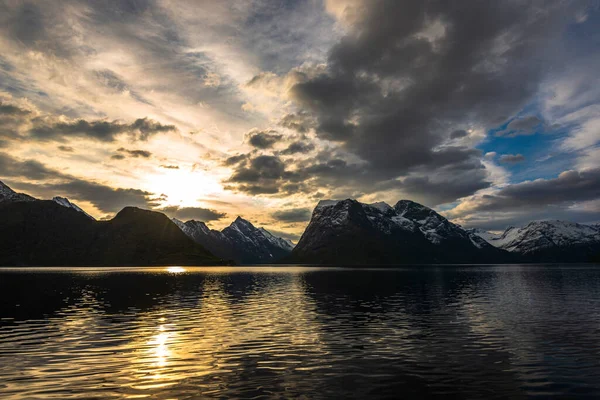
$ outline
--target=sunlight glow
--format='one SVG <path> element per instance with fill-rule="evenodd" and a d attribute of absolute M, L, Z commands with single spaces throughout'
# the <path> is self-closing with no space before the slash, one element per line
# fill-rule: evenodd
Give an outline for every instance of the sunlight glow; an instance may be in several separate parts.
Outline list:
<path fill-rule="evenodd" d="M 173 274 L 178 274 L 186 272 L 186 269 L 182 267 L 178 266 L 174 266 L 166 268 L 166 271 Z"/>
<path fill-rule="evenodd" d="M 222 192 L 221 185 L 216 181 L 214 177 L 209 176 L 202 171 L 192 171 L 184 169 L 162 170 L 159 173 L 147 176 L 145 186 L 153 193 L 166 195 L 167 197 L 163 205 L 182 206 L 190 207 L 193 206 L 198 206 L 198 199 L 207 195 Z"/>

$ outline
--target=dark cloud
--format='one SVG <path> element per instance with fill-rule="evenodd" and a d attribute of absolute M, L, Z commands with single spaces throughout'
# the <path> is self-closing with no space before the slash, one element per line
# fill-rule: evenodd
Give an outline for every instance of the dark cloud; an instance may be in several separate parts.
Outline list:
<path fill-rule="evenodd" d="M 145 208 L 154 208 L 158 205 L 156 196 L 152 193 L 136 189 L 126 188 L 114 188 L 98 183 L 84 180 L 48 167 L 41 163 L 33 160 L 18 160 L 4 153 L 0 153 L 0 170 L 3 177 L 13 178 L 12 185 L 21 190 L 26 191 L 42 198 L 50 198 L 58 195 L 71 198 L 73 200 L 90 202 L 99 210 L 106 213 L 114 213 L 126 206 L 135 206 Z M 24 181 L 36 181 L 39 183 L 30 183 Z"/>
<path fill-rule="evenodd" d="M 285 178 L 289 177 L 290 173 L 287 172 L 284 164 L 279 157 L 266 155 L 261 155 L 252 159 L 247 163 L 238 164 L 232 175 L 226 182 L 236 185 L 232 188 L 252 194 L 271 194 L 278 193 L 280 189 L 279 186 Z"/>
<path fill-rule="evenodd" d="M 512 164 L 519 163 L 525 161 L 525 157 L 521 154 L 504 154 L 499 157 L 499 161 L 502 163 Z"/>
<path fill-rule="evenodd" d="M 74 152 L 74 148 L 70 146 L 61 145 L 57 147 L 60 151 L 67 152 Z"/>
<path fill-rule="evenodd" d="M 242 162 L 246 160 L 247 160 L 248 156 L 247 154 L 240 154 L 232 156 L 231 156 L 225 159 L 226 160 L 222 163 L 227 166 L 231 166 Z"/>
<path fill-rule="evenodd" d="M 0 173 L 6 177 L 10 177 L 25 178 L 31 180 L 37 180 L 54 179 L 64 177 L 62 173 L 47 167 L 43 164 L 34 160 L 18 160 L 5 153 L 0 153 Z"/>
<path fill-rule="evenodd" d="M 121 159 L 125 158 L 125 154 L 126 155 L 133 158 L 150 158 L 152 155 L 152 153 L 148 151 L 142 150 L 132 150 L 126 149 L 122 147 L 116 150 L 119 152 L 124 154 L 117 154 L 112 156 L 111 158 L 116 159 Z"/>
<path fill-rule="evenodd" d="M 14 11 L 5 23 L 5 28 L 14 39 L 24 44 L 32 46 L 46 39 L 44 33 L 47 24 L 41 11 L 35 3 L 31 2 L 22 2 Z M 8 13 L 7 8 L 3 11 Z"/>
<path fill-rule="evenodd" d="M 591 221 L 600 221 L 600 210 L 578 210 L 552 206 L 537 210 L 529 210 L 526 212 L 502 213 L 481 213 L 476 216 L 470 216 L 460 223 L 467 228 L 479 228 L 492 231 L 502 231 L 511 226 L 523 226 L 532 221 L 541 220 L 562 220 L 585 224 Z"/>
<path fill-rule="evenodd" d="M 199 207 L 188 207 L 168 206 L 157 210 L 166 214 L 170 217 L 179 219 L 184 221 L 193 219 L 196 220 L 206 222 L 217 220 L 226 217 L 227 214 L 210 209 L 203 208 Z"/>
<path fill-rule="evenodd" d="M 94 71 L 95 76 L 102 85 L 119 93 L 127 92 L 131 97 L 140 102 L 145 104 L 152 105 L 152 103 L 130 87 L 125 81 L 114 72 L 110 70 L 106 69 L 104 70 Z"/>
<path fill-rule="evenodd" d="M 434 179 L 426 176 L 408 177 L 400 181 L 392 187 L 400 189 L 413 199 L 421 202 L 427 205 L 434 205 L 453 202 L 455 200 L 464 197 L 481 189 L 489 187 L 491 183 L 485 180 L 486 176 L 485 172 L 480 170 L 478 175 L 476 170 L 472 170 L 468 169 L 461 174 L 452 173 L 448 174 L 441 174 Z"/>
<path fill-rule="evenodd" d="M 6 117 L 7 116 L 11 117 L 18 116 L 23 116 L 27 115 L 31 113 L 31 111 L 22 108 L 9 104 L 0 103 L 0 116 Z"/>
<path fill-rule="evenodd" d="M 279 221 L 286 222 L 304 222 L 310 220 L 311 214 L 311 210 L 307 208 L 297 208 L 295 209 L 291 209 L 276 211 L 271 214 L 273 218 Z"/>
<path fill-rule="evenodd" d="M 286 148 L 286 149 L 280 152 L 280 154 L 285 155 L 290 155 L 299 153 L 303 154 L 308 153 L 311 151 L 315 149 L 315 145 L 311 143 L 301 141 L 297 141 L 292 143 Z"/>
<path fill-rule="evenodd" d="M 263 131 L 255 129 L 249 132 L 246 136 L 248 143 L 254 147 L 260 149 L 265 149 L 273 147 L 274 144 L 281 140 L 283 136 L 275 131 L 271 130 Z"/>
<path fill-rule="evenodd" d="M 113 188 L 102 184 L 76 179 L 64 183 L 52 184 L 46 184 L 40 185 L 48 191 L 77 200 L 90 202 L 99 210 L 106 213 L 112 213 L 117 212 L 127 206 L 132 206 L 150 209 L 158 206 L 158 202 L 153 193 L 137 189 Z"/>
<path fill-rule="evenodd" d="M 450 133 L 450 139 L 456 139 L 468 136 L 468 132 L 467 132 L 464 130 L 456 130 Z"/>
<path fill-rule="evenodd" d="M 347 197 L 358 197 L 365 194 L 392 190 L 401 191 L 404 195 L 431 206 L 450 202 L 469 195 L 480 189 L 486 188 L 491 185 L 486 171 L 480 161 L 481 154 L 479 150 L 464 147 L 450 146 L 434 152 L 436 156 L 431 164 L 437 166 L 436 174 L 429 177 L 426 170 L 415 169 L 415 173 L 402 178 L 382 180 L 379 172 L 365 167 L 363 163 L 350 162 L 338 157 L 327 151 L 323 151 L 308 159 L 282 161 L 278 156 L 247 154 L 243 157 L 235 156 L 238 163 L 229 164 L 235 166 L 232 176 L 226 181 L 228 190 L 235 190 L 254 195 L 281 195 L 302 193 L 307 194 L 315 194 L 325 189 Z M 278 154 L 287 154 L 285 150 Z"/>
<path fill-rule="evenodd" d="M 495 136 L 504 136 L 513 137 L 521 135 L 530 135 L 535 134 L 539 127 L 540 129 L 544 127 L 543 121 L 535 115 L 532 115 L 513 119 L 507 126 L 506 129 L 497 132 Z"/>
<path fill-rule="evenodd" d="M 347 34 L 330 50 L 326 72 L 293 86 L 290 92 L 292 98 L 302 111 L 316 120 L 315 132 L 321 138 L 339 143 L 343 149 L 366 161 L 365 174 L 371 180 L 392 184 L 397 179 L 419 173 L 422 177 L 438 174 L 440 170 L 472 168 L 474 172 L 469 178 L 479 182 L 458 182 L 460 190 L 452 191 L 458 196 L 469 196 L 473 191 L 489 185 L 486 172 L 482 173 L 481 154 L 474 149 L 444 148 L 449 132 L 452 139 L 466 134 L 462 127 L 467 125 L 490 129 L 509 116 L 516 114 L 534 98 L 549 66 L 554 62 L 552 48 L 568 22 L 575 19 L 576 9 L 561 1 L 545 2 L 543 14 L 536 3 L 505 2 L 389 1 L 372 2 L 367 0 L 349 3 L 344 14 L 348 25 Z"/>
<path fill-rule="evenodd" d="M 579 202 L 600 199 L 600 169 L 582 171 L 567 171 L 560 174 L 556 179 L 541 179 L 514 184 L 506 187 L 494 194 L 481 196 L 468 211 L 504 211 L 535 208 L 560 205 L 569 205 Z"/>
<path fill-rule="evenodd" d="M 311 129 L 315 128 L 315 121 L 310 116 L 308 112 L 304 111 L 300 111 L 295 113 L 289 113 L 283 116 L 279 121 L 279 125 L 289 129 L 294 130 L 302 134 L 306 133 Z"/>
<path fill-rule="evenodd" d="M 61 122 L 47 123 L 42 119 L 33 119 L 36 126 L 29 131 L 30 135 L 35 138 L 45 140 L 49 139 L 60 140 L 64 140 L 70 137 L 84 137 L 107 142 L 114 141 L 118 135 L 126 133 L 136 140 L 146 140 L 151 136 L 158 133 L 171 131 L 175 131 L 176 127 L 172 125 L 165 125 L 147 118 L 141 118 L 130 124 L 124 124 L 117 121 L 89 121 L 81 119 L 71 122 Z"/>

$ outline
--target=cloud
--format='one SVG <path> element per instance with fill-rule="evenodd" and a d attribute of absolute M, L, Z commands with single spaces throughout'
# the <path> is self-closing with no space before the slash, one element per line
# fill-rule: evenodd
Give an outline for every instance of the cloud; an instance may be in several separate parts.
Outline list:
<path fill-rule="evenodd" d="M 261 155 L 252 159 L 247 163 L 238 164 L 232 175 L 226 182 L 236 184 L 238 190 L 252 194 L 272 194 L 280 192 L 279 184 L 286 174 L 286 169 L 284 164 L 279 157 L 265 155 Z"/>
<path fill-rule="evenodd" d="M 154 194 L 143 190 L 128 188 L 115 188 L 99 183 L 82 179 L 51 168 L 35 160 L 19 160 L 5 153 L 0 153 L 0 167 L 3 177 L 14 178 L 11 182 L 14 187 L 43 198 L 50 198 L 56 196 L 65 196 L 77 201 L 86 201 L 92 204 L 99 210 L 106 213 L 114 213 L 126 206 L 135 206 L 145 208 L 153 208 L 159 205 Z M 34 183 L 26 181 L 34 181 Z"/>
<path fill-rule="evenodd" d="M 534 115 L 529 116 L 521 117 L 513 119 L 507 126 L 506 129 L 496 132 L 496 136 L 502 136 L 513 137 L 523 135 L 530 135 L 534 134 L 539 130 L 545 130 L 545 125 L 541 119 Z"/>
<path fill-rule="evenodd" d="M 250 145 L 256 148 L 263 149 L 271 148 L 276 143 L 282 139 L 282 135 L 273 130 L 261 131 L 262 130 L 253 129 L 246 135 L 246 139 Z"/>
<path fill-rule="evenodd" d="M 287 240 L 292 240 L 290 241 L 296 242 L 300 239 L 301 235 L 297 233 L 284 231 L 270 228 L 267 230 L 272 234 L 278 237 L 280 237 Z"/>
<path fill-rule="evenodd" d="M 296 131 L 303 134 L 308 132 L 315 127 L 315 120 L 310 116 L 308 112 L 302 111 L 297 111 L 299 112 L 288 113 L 283 116 L 279 121 L 279 125 L 288 129 Z"/>
<path fill-rule="evenodd" d="M 521 154 L 505 154 L 500 156 L 499 161 L 502 163 L 510 164 L 514 164 L 519 163 L 525 161 L 525 157 Z"/>
<path fill-rule="evenodd" d="M 174 125 L 164 125 L 156 121 L 146 118 L 141 118 L 136 120 L 130 124 L 126 124 L 116 121 L 107 121 L 103 120 L 95 121 L 89 121 L 82 119 L 66 122 L 59 121 L 55 122 L 50 122 L 44 118 L 37 118 L 32 121 L 34 125 L 28 132 L 31 137 L 41 140 L 57 140 L 61 141 L 74 137 L 82 137 L 107 142 L 111 142 L 115 140 L 118 135 L 125 134 L 136 140 L 146 140 L 151 136 L 159 133 L 178 130 Z"/>
<path fill-rule="evenodd" d="M 0 171 L 4 177 L 10 177 L 25 178 L 31 180 L 37 180 L 54 179 L 64 177 L 62 173 L 48 167 L 38 161 L 32 160 L 22 160 L 16 159 L 6 153 L 0 153 Z"/>
<path fill-rule="evenodd" d="M 244 161 L 248 158 L 248 154 L 236 154 L 238 155 L 231 156 L 225 159 L 223 163 L 223 164 L 227 166 L 231 166 L 240 163 Z"/>
<path fill-rule="evenodd" d="M 563 172 L 553 179 L 540 179 L 509 185 L 491 194 L 476 196 L 464 202 L 448 213 L 452 216 L 458 217 L 479 211 L 494 212 L 521 210 L 525 211 L 542 207 L 557 206 L 570 206 L 576 203 L 600 198 L 600 168 L 591 170 L 577 171 L 572 170 Z"/>
<path fill-rule="evenodd" d="M 315 120 L 315 132 L 319 139 L 336 143 L 341 149 L 365 162 L 365 176 L 389 186 L 405 177 L 419 175 L 418 179 L 440 174 L 447 169 L 471 167 L 474 172 L 471 178 L 479 181 L 466 185 L 461 182 L 454 194 L 465 197 L 490 184 L 480 156 L 474 149 L 446 149 L 448 139 L 463 137 L 469 129 L 487 131 L 509 116 L 515 115 L 536 96 L 549 64 L 554 62 L 552 49 L 570 18 L 575 20 L 576 8 L 558 1 L 550 3 L 543 14 L 534 4 L 512 3 L 442 3 L 399 1 L 358 1 L 339 2 L 335 9 L 345 11 L 334 14 L 343 22 L 346 34 L 332 48 L 328 56 L 327 67 L 323 72 L 298 83 L 288 91 L 298 110 Z M 523 129 L 533 125 L 532 118 L 514 122 L 513 127 Z M 421 188 L 417 185 L 408 185 L 415 191 Z M 360 191 L 369 186 L 357 186 Z"/>
<path fill-rule="evenodd" d="M 271 216 L 275 219 L 279 221 L 286 222 L 305 222 L 310 220 L 311 214 L 311 210 L 308 208 L 297 208 L 293 209 L 281 210 L 271 213 Z"/>
<path fill-rule="evenodd" d="M 66 182 L 54 184 L 43 184 L 39 186 L 46 191 L 70 197 L 75 200 L 86 201 L 92 204 L 99 210 L 106 213 L 113 213 L 118 211 L 127 206 L 132 206 L 149 209 L 157 207 L 159 203 L 153 193 L 137 189 L 127 188 L 115 188 L 101 184 L 78 179 L 71 179 Z"/>
<path fill-rule="evenodd" d="M 464 130 L 459 130 L 461 129 L 451 132 L 450 137 L 450 139 L 455 139 L 462 138 L 468 136 L 468 132 L 463 129 Z"/>
<path fill-rule="evenodd" d="M 118 160 L 125 158 L 125 154 L 128 156 L 134 158 L 150 158 L 152 155 L 152 153 L 148 151 L 142 150 L 130 150 L 122 147 L 118 149 L 117 150 L 117 151 L 124 154 L 117 154 L 112 156 L 111 158 L 116 159 L 120 159 Z"/>
<path fill-rule="evenodd" d="M 206 222 L 217 220 L 226 217 L 227 214 L 210 209 L 199 207 L 188 207 L 168 206 L 156 210 L 162 212 L 166 214 L 170 217 L 179 219 L 184 221 L 193 219 L 201 221 Z"/>
<path fill-rule="evenodd" d="M 30 111 L 10 104 L 6 104 L 0 103 L 0 116 L 6 117 L 7 116 L 11 117 L 20 116 L 25 116 L 31 113 Z"/>
<path fill-rule="evenodd" d="M 289 155 L 301 153 L 302 154 L 308 153 L 315 149 L 315 145 L 314 144 L 301 141 L 298 141 L 291 143 L 288 147 L 280 152 L 280 154 L 285 155 Z"/>

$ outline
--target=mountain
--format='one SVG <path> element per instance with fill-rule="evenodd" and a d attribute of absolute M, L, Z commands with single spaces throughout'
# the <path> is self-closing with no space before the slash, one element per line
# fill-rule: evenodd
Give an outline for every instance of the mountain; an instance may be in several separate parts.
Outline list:
<path fill-rule="evenodd" d="M 214 254 L 224 259 L 231 259 L 240 264 L 250 264 L 271 263 L 289 255 L 293 248 L 293 244 L 286 240 L 275 236 L 263 228 L 257 228 L 248 221 L 238 216 L 232 224 L 221 231 L 209 229 L 205 223 L 192 220 L 185 222 L 174 219 L 173 220 L 187 236 L 208 249 Z"/>
<path fill-rule="evenodd" d="M 65 206 L 63 202 L 32 199 L 24 194 L 24 200 L 0 201 L 0 265 L 21 266 L 69 266 L 102 265 L 113 266 L 136 265 L 193 265 L 222 264 L 221 260 L 186 236 L 168 217 L 161 213 L 130 207 L 125 208 L 110 221 L 95 221 L 85 213 L 74 208 Z M 6 185 L 2 185 L 3 192 L 7 192 Z"/>
<path fill-rule="evenodd" d="M 17 193 L 9 187 L 0 181 L 0 204 L 4 203 L 23 202 L 28 202 L 35 201 L 36 199 L 28 195 L 20 193 Z"/>
<path fill-rule="evenodd" d="M 51 200 L 64 207 L 73 209 L 74 210 L 82 213 L 92 220 L 96 220 L 92 216 L 85 212 L 85 211 L 75 204 L 70 202 L 67 198 L 60 197 L 56 196 Z"/>
<path fill-rule="evenodd" d="M 500 235 L 495 235 L 480 230 L 471 232 L 488 241 L 493 246 L 522 256 L 523 260 L 535 262 L 585 262 L 597 260 L 600 253 L 600 229 L 596 226 L 585 225 L 566 221 L 552 220 L 548 221 L 534 221 L 521 228 L 509 227 Z"/>
<path fill-rule="evenodd" d="M 409 200 L 401 200 L 393 208 L 385 203 L 364 204 L 352 199 L 338 201 L 325 200 L 320 202 L 314 210 L 309 224 L 297 245 L 285 262 L 332 264 L 390 264 L 413 263 L 469 263 L 504 262 L 510 257 L 507 252 L 495 248 L 478 236 L 471 234 L 431 209 Z"/>

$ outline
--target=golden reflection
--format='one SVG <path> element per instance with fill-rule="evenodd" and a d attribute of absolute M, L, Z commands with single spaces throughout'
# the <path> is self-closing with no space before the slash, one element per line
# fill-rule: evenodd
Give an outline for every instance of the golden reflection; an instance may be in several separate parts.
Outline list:
<path fill-rule="evenodd" d="M 186 272 L 186 269 L 182 267 L 178 266 L 174 266 L 166 268 L 166 271 L 173 274 L 178 274 Z"/>
<path fill-rule="evenodd" d="M 216 390 L 223 381 L 228 382 L 238 370 L 249 363 L 255 363 L 256 369 L 302 369 L 305 365 L 289 359 L 303 353 L 322 354 L 326 351 L 322 345 L 320 326 L 315 316 L 315 304 L 307 295 L 302 277 L 294 274 L 274 274 L 261 282 L 269 282 L 259 287 L 249 284 L 248 289 L 231 288 L 222 273 L 217 272 L 207 276 L 198 292 L 198 298 L 193 300 L 195 307 L 182 307 L 180 303 L 169 303 L 156 310 L 141 314 L 137 320 L 138 328 L 132 336 L 139 339 L 130 344 L 130 348 L 142 350 L 133 361 L 134 369 L 132 389 L 156 392 L 191 378 L 202 381 L 206 386 Z M 177 266 L 176 274 L 183 268 Z M 176 267 L 168 267 L 167 272 Z"/>
<path fill-rule="evenodd" d="M 171 355 L 167 345 L 170 334 L 164 331 L 166 330 L 162 324 L 159 328 L 160 333 L 155 336 L 149 343 L 150 345 L 154 346 L 154 354 L 157 367 L 164 367 L 167 363 L 167 358 Z"/>

